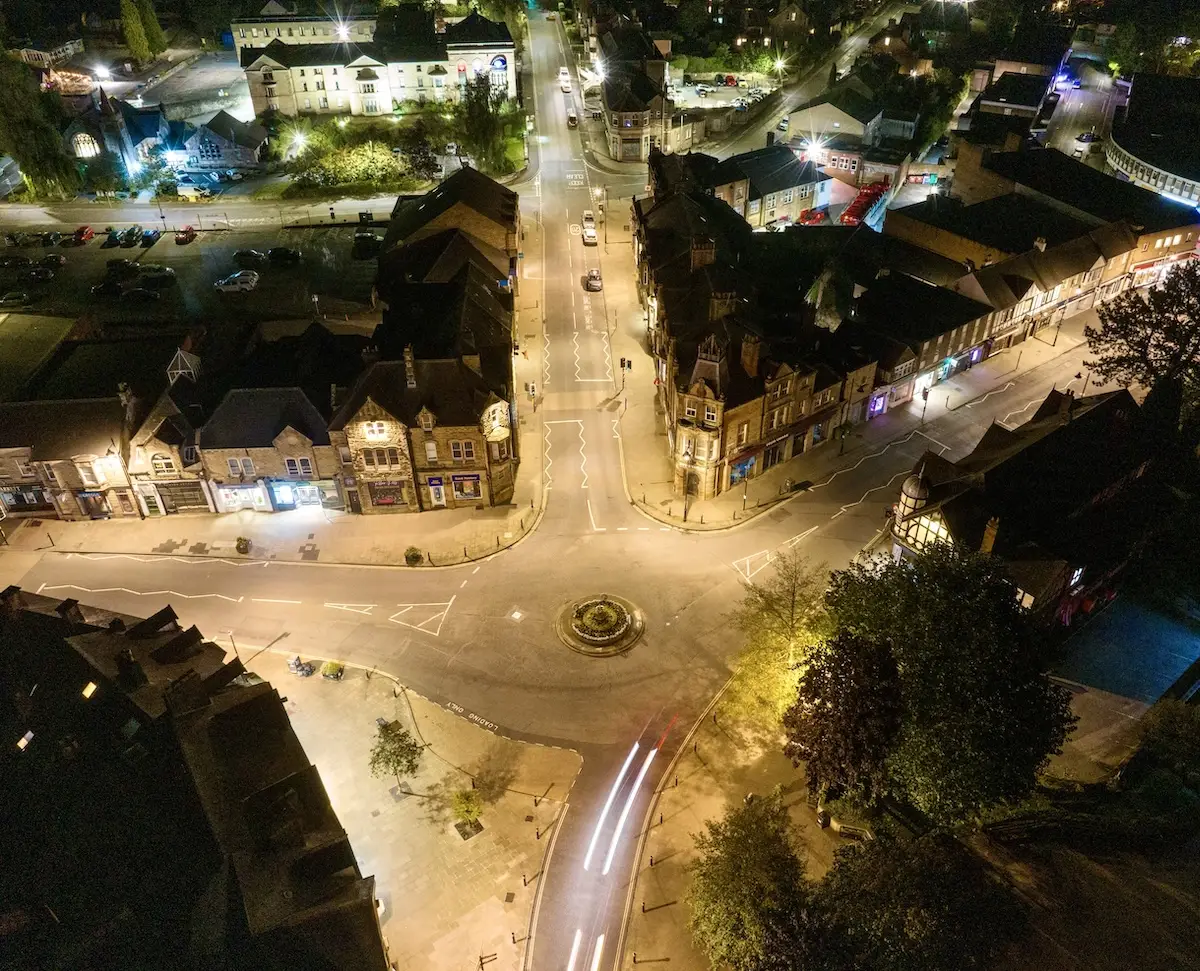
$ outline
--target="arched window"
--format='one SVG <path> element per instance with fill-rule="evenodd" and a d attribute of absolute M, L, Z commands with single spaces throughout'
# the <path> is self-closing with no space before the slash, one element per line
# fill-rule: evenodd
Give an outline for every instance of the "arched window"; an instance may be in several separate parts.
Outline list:
<path fill-rule="evenodd" d="M 96 140 L 91 134 L 81 132 L 75 134 L 72 138 L 72 147 L 76 158 L 93 158 L 100 155 L 100 148 Z"/>
<path fill-rule="evenodd" d="M 507 61 L 503 56 L 497 56 L 492 59 L 490 66 L 490 81 L 493 88 L 507 92 L 508 86 Z"/>

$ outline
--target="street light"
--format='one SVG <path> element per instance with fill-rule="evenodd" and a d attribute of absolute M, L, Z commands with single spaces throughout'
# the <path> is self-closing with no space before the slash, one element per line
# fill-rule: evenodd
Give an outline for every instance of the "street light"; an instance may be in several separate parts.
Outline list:
<path fill-rule="evenodd" d="M 692 479 L 692 471 L 694 463 L 694 456 L 692 453 L 692 443 L 690 438 L 685 446 L 683 457 L 686 464 L 685 468 L 684 497 L 683 522 L 687 522 Z"/>

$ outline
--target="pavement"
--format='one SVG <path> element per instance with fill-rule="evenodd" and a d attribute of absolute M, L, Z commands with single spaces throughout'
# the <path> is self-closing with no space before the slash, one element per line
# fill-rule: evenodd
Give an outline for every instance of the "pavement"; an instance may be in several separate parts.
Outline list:
<path fill-rule="evenodd" d="M 384 935 L 396 968 L 417 971 L 460 971 L 467 955 L 504 971 L 518 971 L 523 965 L 545 851 L 582 762 L 577 752 L 508 739 L 404 688 L 394 678 L 350 667 L 340 683 L 289 674 L 284 651 L 257 655 L 247 666 L 286 695 L 285 708 L 307 755 L 318 770 L 364 875 L 375 875 Z M 426 746 L 418 773 L 403 780 L 372 777 L 367 765 L 379 718 L 400 723 Z M 455 792 L 474 788 L 482 794 L 482 831 L 464 840 L 454 827 L 449 804 Z M 242 657 L 252 656 L 243 644 Z"/>

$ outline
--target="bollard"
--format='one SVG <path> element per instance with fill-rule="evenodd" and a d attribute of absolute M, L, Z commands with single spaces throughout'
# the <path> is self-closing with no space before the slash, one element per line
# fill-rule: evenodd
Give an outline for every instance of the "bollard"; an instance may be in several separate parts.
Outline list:
<path fill-rule="evenodd" d="M 429 564 L 433 565 L 432 557 L 431 553 L 427 551 L 426 554 L 427 559 Z"/>
<path fill-rule="evenodd" d="M 534 502 L 532 498 L 530 501 L 530 509 L 533 510 L 534 508 Z"/>
<path fill-rule="evenodd" d="M 540 840 L 540 828 L 535 830 L 535 835 L 537 840 Z"/>
<path fill-rule="evenodd" d="M 464 560 L 468 559 L 468 555 L 466 546 L 464 546 L 463 549 L 463 554 Z"/>
<path fill-rule="evenodd" d="M 695 741 L 693 744 L 693 755 L 698 754 L 697 751 L 697 744 Z"/>
<path fill-rule="evenodd" d="M 701 521 L 700 519 L 702 526 L 704 523 L 704 516 L 705 515 L 701 514 Z"/>
<path fill-rule="evenodd" d="M 633 960 L 632 963 L 636 965 L 638 961 L 636 953 L 634 951 L 632 956 Z"/>
<path fill-rule="evenodd" d="M 679 780 L 677 775 L 676 774 L 674 782 L 674 785 L 677 789 L 679 782 Z"/>
<path fill-rule="evenodd" d="M 512 943 L 515 945 L 517 942 L 515 935 L 515 932 L 510 932 L 511 937 L 512 939 Z"/>
<path fill-rule="evenodd" d="M 712 720 L 714 725 L 718 724 L 717 723 L 717 716 L 715 712 L 712 715 Z"/>
<path fill-rule="evenodd" d="M 496 538 L 496 544 L 497 548 L 499 548 L 501 544 L 499 535 L 497 535 Z"/>
<path fill-rule="evenodd" d="M 651 855 L 649 859 L 649 865 L 652 869 L 654 865 L 654 857 Z"/>
<path fill-rule="evenodd" d="M 522 877 L 523 887 L 527 887 L 527 879 L 525 874 L 523 872 Z"/>
<path fill-rule="evenodd" d="M 663 815 L 664 814 L 660 813 L 660 817 L 659 824 L 660 826 L 663 825 Z"/>
<path fill-rule="evenodd" d="M 645 904 L 644 899 L 641 904 L 641 910 L 644 915 L 645 912 Z"/>
<path fill-rule="evenodd" d="M 471 787 L 473 791 L 476 787 L 476 783 L 474 777 L 472 777 L 471 780 Z"/>

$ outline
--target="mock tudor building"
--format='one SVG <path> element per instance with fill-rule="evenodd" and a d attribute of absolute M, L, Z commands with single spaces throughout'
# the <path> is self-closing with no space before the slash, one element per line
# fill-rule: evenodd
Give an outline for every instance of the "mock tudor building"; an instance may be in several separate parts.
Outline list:
<path fill-rule="evenodd" d="M 890 526 L 894 556 L 904 557 L 938 543 L 951 543 L 1001 559 L 1017 587 L 1019 602 L 1050 622 L 1066 623 L 1112 597 L 1121 572 L 1162 513 L 1155 476 L 1146 474 L 1163 446 L 1127 389 L 1076 399 L 1071 392 L 1052 391 L 1028 421 L 1012 429 L 993 423 L 969 455 L 953 463 L 934 452 L 926 452 L 903 484 Z"/>
<path fill-rule="evenodd" d="M 262 36 L 262 45 L 239 47 L 239 56 L 248 84 L 256 116 L 271 111 L 290 117 L 305 114 L 389 115 L 403 102 L 456 103 L 468 81 L 480 76 L 489 76 L 493 90 L 515 99 L 517 70 L 514 44 L 507 27 L 474 13 L 452 25 L 419 7 L 407 5 L 382 11 L 377 23 L 359 20 L 351 24 L 296 24 L 286 30 L 335 30 L 333 37 L 326 33 L 282 36 L 283 25 Z M 250 42 L 259 28 L 235 25 L 235 38 L 240 30 L 251 30 Z M 339 35 L 342 27 L 362 36 Z"/>
<path fill-rule="evenodd" d="M 485 373 L 479 361 L 467 359 L 416 360 L 411 348 L 405 348 L 403 361 L 379 362 L 371 366 L 343 400 L 330 423 L 330 435 L 340 461 L 338 482 L 347 510 L 371 514 L 504 505 L 513 499 L 516 459 L 508 388 Z"/>
<path fill-rule="evenodd" d="M 190 171 L 241 169 L 256 169 L 263 160 L 268 138 L 267 129 L 253 122 L 243 122 L 222 109 L 209 121 L 190 132 L 184 140 L 182 150 L 186 158 L 186 168 Z"/>

